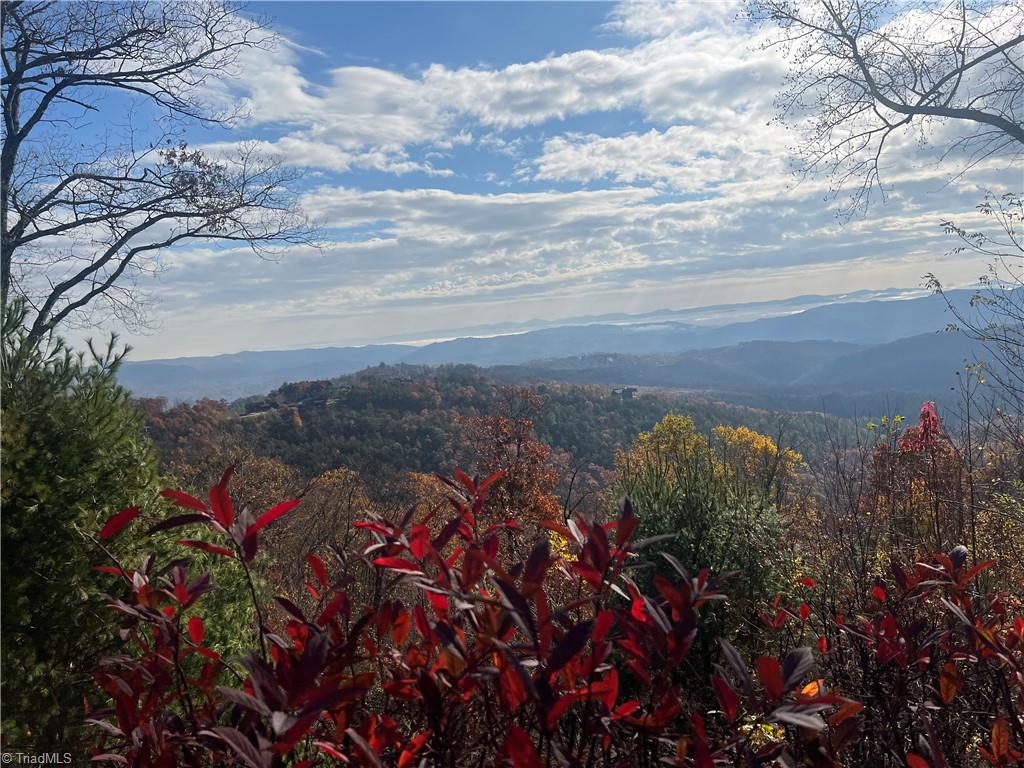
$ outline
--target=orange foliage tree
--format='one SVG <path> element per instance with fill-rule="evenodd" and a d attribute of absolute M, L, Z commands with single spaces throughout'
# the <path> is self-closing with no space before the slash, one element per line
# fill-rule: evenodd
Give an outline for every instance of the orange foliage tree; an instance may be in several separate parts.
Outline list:
<path fill-rule="evenodd" d="M 535 437 L 534 420 L 543 400 L 532 390 L 514 387 L 506 389 L 497 412 L 462 419 L 470 461 L 468 465 L 480 476 L 490 476 L 497 472 L 505 473 L 489 492 L 488 510 L 497 517 L 513 519 L 521 523 L 538 524 L 558 518 L 561 513 L 561 505 L 555 490 L 559 480 L 558 474 L 551 465 L 551 448 Z"/>

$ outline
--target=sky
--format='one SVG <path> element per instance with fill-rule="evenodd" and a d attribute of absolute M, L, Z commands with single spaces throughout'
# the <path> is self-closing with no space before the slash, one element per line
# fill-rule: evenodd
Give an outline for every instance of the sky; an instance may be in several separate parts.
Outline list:
<path fill-rule="evenodd" d="M 134 347 L 133 359 L 432 338 L 458 328 L 595 314 L 763 301 L 803 294 L 840 294 L 861 289 L 918 288 L 929 271 L 952 285 L 968 283 L 984 270 L 976 257 L 955 254 L 939 223 L 951 217 L 968 224 L 986 189 L 1019 185 L 1021 171 L 996 158 L 951 184 L 949 170 L 906 135 L 884 157 L 885 202 L 875 201 L 865 216 L 839 217 L 847 198 L 830 195 L 828 178 L 800 179 L 791 172 L 794 135 L 776 120 L 774 102 L 787 67 L 776 50 L 762 48 L 765 32 L 738 19 L 734 1 L 675 3 L 258 3 L 250 8 L 268 18 L 283 40 L 274 52 L 252 51 L 214 96 L 244 106 L 245 116 L 229 129 L 193 131 L 189 141 L 215 154 L 237 141 L 252 141 L 303 175 L 297 187 L 301 207 L 321 227 L 318 247 L 294 246 L 262 260 L 246 249 L 185 245 L 163 255 L 161 273 L 148 279 L 150 328 L 121 335 Z"/>

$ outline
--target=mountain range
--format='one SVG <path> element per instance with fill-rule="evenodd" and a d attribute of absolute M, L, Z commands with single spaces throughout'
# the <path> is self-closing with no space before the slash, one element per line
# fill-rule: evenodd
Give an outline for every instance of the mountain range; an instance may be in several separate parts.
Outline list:
<path fill-rule="evenodd" d="M 615 322 L 601 321 L 559 326 L 486 337 L 463 337 L 420 345 L 401 344 L 248 352 L 216 356 L 126 362 L 118 373 L 122 384 L 138 396 L 162 396 L 174 401 L 208 397 L 230 399 L 267 392 L 285 382 L 334 378 L 375 365 L 467 363 L 491 368 L 505 378 L 538 380 L 547 379 L 744 394 L 798 395 L 805 398 L 856 393 L 929 395 L 936 399 L 955 385 L 955 374 L 983 351 L 963 335 L 944 331 L 953 318 L 942 296 L 822 304 L 780 315 L 717 325 L 662 319 L 669 310 L 637 316 L 615 315 Z M 966 308 L 973 292 L 959 290 L 946 296 L 957 305 Z"/>

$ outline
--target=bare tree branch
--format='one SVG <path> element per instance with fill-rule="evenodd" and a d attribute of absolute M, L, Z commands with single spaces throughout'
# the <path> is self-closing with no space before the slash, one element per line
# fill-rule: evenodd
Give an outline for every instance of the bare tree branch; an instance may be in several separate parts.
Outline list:
<path fill-rule="evenodd" d="M 241 7 L 225 2 L 128 0 L 115 3 L 8 2 L 3 6 L 3 146 L 0 173 L 0 230 L 0 304 L 5 309 L 18 298 L 34 309 L 29 335 L 38 338 L 89 309 L 101 307 L 127 323 L 140 318 L 133 279 L 154 269 L 154 259 L 175 244 L 190 241 L 246 242 L 258 255 L 277 245 L 310 242 L 310 228 L 296 206 L 290 186 L 296 176 L 244 144 L 233 153 L 213 158 L 187 146 L 180 137 L 187 124 L 230 125 L 237 113 L 214 98 L 216 83 L 237 70 L 240 54 L 251 49 L 271 50 L 277 39 L 264 23 L 245 14 Z M 90 123 L 100 97 L 116 94 L 125 104 L 129 123 L 120 137 L 110 137 L 111 126 L 101 132 Z M 86 149 L 87 140 L 74 142 L 76 130 L 99 140 L 99 150 Z"/>
<path fill-rule="evenodd" d="M 939 280 L 933 275 L 928 275 L 928 286 L 934 291 L 945 296 L 956 323 L 949 328 L 962 332 L 984 344 L 986 359 L 976 361 L 975 371 L 981 380 L 989 379 L 995 384 L 993 398 L 996 412 L 1005 420 L 1012 420 L 1014 428 L 1004 431 L 1020 442 L 1021 433 L 1019 421 L 1024 413 L 1024 230 L 1024 197 L 1013 192 L 999 196 L 989 195 L 977 209 L 999 229 L 987 232 L 966 230 L 953 222 L 943 222 L 944 231 L 961 241 L 952 253 L 975 253 L 988 261 L 987 272 L 979 278 L 979 286 L 967 309 L 950 300 Z"/>
<path fill-rule="evenodd" d="M 966 152 L 971 166 L 997 153 L 1014 160 L 1024 155 L 1024 71 L 1021 64 L 1024 42 L 1024 2 L 1015 0 L 747 0 L 748 17 L 771 27 L 774 33 L 769 45 L 783 49 L 790 65 L 786 86 L 777 101 L 781 119 L 799 131 L 800 172 L 831 175 L 835 192 L 849 188 L 853 210 L 864 209 L 874 193 L 883 193 L 881 166 L 884 147 L 897 132 L 915 129 L 920 143 L 929 143 L 928 126 L 937 122 L 956 124 L 961 133 L 946 142 L 945 160 L 953 148 Z"/>

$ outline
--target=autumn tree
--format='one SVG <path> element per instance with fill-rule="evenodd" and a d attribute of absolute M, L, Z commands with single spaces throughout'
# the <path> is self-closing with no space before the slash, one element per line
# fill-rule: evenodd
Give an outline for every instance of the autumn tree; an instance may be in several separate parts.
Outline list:
<path fill-rule="evenodd" d="M 336 469 L 328 471 L 313 479 L 299 491 L 303 503 L 282 523 L 268 535 L 268 549 L 272 554 L 268 568 L 268 579 L 278 594 L 284 595 L 298 603 L 308 600 L 304 584 L 306 579 L 304 558 L 310 553 L 324 554 L 331 548 L 346 552 L 353 547 L 362 534 L 352 525 L 373 507 L 358 473 L 351 470 Z"/>
<path fill-rule="evenodd" d="M 482 478 L 499 471 L 505 474 L 489 491 L 489 504 L 497 517 L 535 523 L 560 517 L 561 505 L 555 491 L 559 476 L 550 464 L 551 448 L 536 438 L 534 423 L 542 402 L 541 397 L 528 388 L 511 387 L 504 390 L 503 395 L 491 414 L 463 419 L 463 430 L 469 451 L 470 466 Z"/>
<path fill-rule="evenodd" d="M 881 191 L 881 160 L 884 149 L 904 133 L 913 132 L 920 142 L 938 141 L 944 157 L 954 148 L 965 151 L 969 163 L 1000 153 L 1010 162 L 1024 151 L 1024 127 L 1021 115 L 1024 81 L 1021 54 L 1024 41 L 1024 5 L 1018 1 L 966 0 L 959 2 L 876 0 L 748 0 L 749 17 L 769 27 L 772 45 L 781 49 L 790 67 L 785 87 L 776 100 L 781 117 L 800 133 L 799 152 L 802 172 L 831 174 L 835 189 L 851 188 L 855 206 L 866 205 L 873 192 Z M 948 124 L 953 130 L 937 130 Z"/>
<path fill-rule="evenodd" d="M 721 425 L 712 429 L 722 460 L 723 473 L 739 484 L 744 485 L 780 506 L 785 503 L 787 492 L 795 479 L 797 470 L 803 460 L 802 455 L 790 448 L 780 447 L 772 437 L 757 432 L 745 426 L 735 427 Z"/>
<path fill-rule="evenodd" d="M 163 470 L 177 477 L 194 470 L 189 468 L 203 463 L 211 452 L 223 446 L 226 441 L 232 445 L 241 444 L 241 421 L 226 401 L 204 398 L 192 403 L 178 403 L 169 407 L 165 398 L 143 398 L 136 400 L 136 404 L 145 416 L 147 434 L 156 446 Z"/>
<path fill-rule="evenodd" d="M 771 439 L 752 431 L 719 430 L 719 438 L 726 440 L 721 447 L 712 444 L 708 437 L 698 431 L 689 417 L 669 413 L 649 431 L 639 434 L 627 451 L 620 452 L 616 460 L 615 498 L 628 497 L 637 511 L 642 536 L 664 538 L 658 545 L 693 572 L 706 568 L 715 573 L 736 572 L 731 590 L 736 606 L 746 606 L 774 595 L 783 585 L 784 552 L 787 548 L 782 536 L 780 518 L 774 504 L 774 493 L 764 491 L 760 481 L 748 482 L 744 477 L 757 478 L 768 444 Z M 735 617 L 718 617 L 730 624 Z"/>
<path fill-rule="evenodd" d="M 17 300 L 32 309 L 27 318 L 32 341 L 61 325 L 113 318 L 133 326 L 143 320 L 137 280 L 161 267 L 167 250 L 177 244 L 199 241 L 241 245 L 260 253 L 277 245 L 309 241 L 309 231 L 288 187 L 294 175 L 247 144 L 215 157 L 186 143 L 185 132 L 190 125 L 229 125 L 237 112 L 218 103 L 218 82 L 238 71 L 243 53 L 257 49 L 269 56 L 276 39 L 266 26 L 230 3 L 187 0 L 172 3 L 132 0 L 124 2 L 5 2 L 3 17 L 3 144 L 0 171 L 0 304 L 5 312 Z M 124 107 L 122 119 L 95 120 L 101 100 Z"/>

